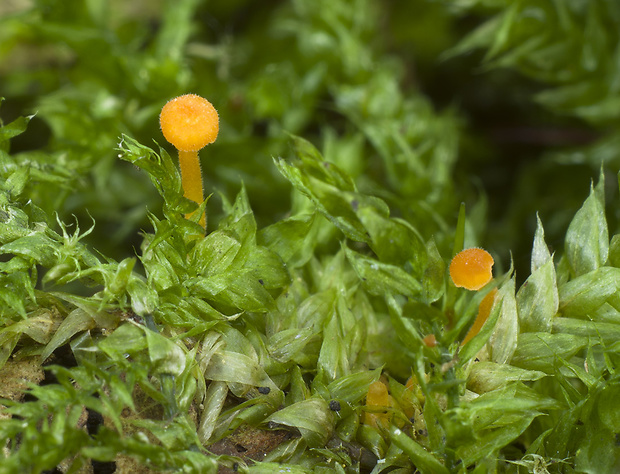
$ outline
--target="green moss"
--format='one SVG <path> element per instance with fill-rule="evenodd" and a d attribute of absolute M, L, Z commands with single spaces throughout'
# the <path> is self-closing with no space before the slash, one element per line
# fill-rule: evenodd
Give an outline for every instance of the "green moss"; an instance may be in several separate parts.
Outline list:
<path fill-rule="evenodd" d="M 541 470 L 611 472 L 620 467 L 617 408 L 620 318 L 617 220 L 612 176 L 618 171 L 618 8 L 613 0 L 520 2 L 461 1 L 448 6 L 436 2 L 320 1 L 235 2 L 235 7 L 194 1 L 127 2 L 41 0 L 1 12 L 0 23 L 0 95 L 5 97 L 0 125 L 0 385 L 0 473 L 86 470 L 94 463 L 115 463 L 118 471 L 215 472 L 220 468 L 243 472 L 437 472 Z M 176 162 L 166 151 L 156 120 L 161 107 L 169 98 L 191 91 L 210 98 L 220 113 L 222 131 L 202 162 L 208 198 L 198 209 L 208 215 L 206 236 L 192 202 L 184 198 Z M 496 278 L 478 293 L 455 288 L 446 270 L 451 257 L 463 248 L 483 245 L 494 254 Z M 584 141 L 543 141 L 525 151 L 497 136 L 539 139 L 546 129 L 577 130 Z M 500 290 L 486 325 L 470 342 L 460 347 L 486 293 L 496 287 Z M 390 407 L 367 407 L 364 400 L 369 386 L 378 381 L 390 387 Z M 363 424 L 365 411 L 387 412 L 388 427 Z M 423 342 L 432 333 L 438 343 L 431 348 Z M 501 108 L 488 107 L 492 97 L 501 98 Z M 489 122 L 509 127 L 498 135 Z M 475 71 L 476 88 L 466 88 Z"/>

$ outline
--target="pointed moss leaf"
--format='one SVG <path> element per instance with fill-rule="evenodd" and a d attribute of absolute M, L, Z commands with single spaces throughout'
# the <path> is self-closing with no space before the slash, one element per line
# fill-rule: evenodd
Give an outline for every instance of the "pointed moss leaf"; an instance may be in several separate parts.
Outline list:
<path fill-rule="evenodd" d="M 192 265 L 202 276 L 186 280 L 185 284 L 195 296 L 208 298 L 214 302 L 248 311 L 265 311 L 274 305 L 274 301 L 268 290 L 280 289 L 289 283 L 290 277 L 280 257 L 274 252 L 264 247 L 256 247 L 255 240 L 256 225 L 252 213 L 241 212 L 237 215 L 233 212 L 224 226 L 203 239 L 192 250 Z"/>
<path fill-rule="evenodd" d="M 537 445 L 542 448 L 543 444 L 545 449 L 549 452 L 557 453 L 560 458 L 564 458 L 568 456 L 569 452 L 568 446 L 575 443 L 575 440 L 582 439 L 585 435 L 585 429 L 581 420 L 589 418 L 589 414 L 584 413 L 584 407 L 590 407 L 592 400 L 589 396 L 585 398 L 577 392 L 575 399 L 574 404 L 570 409 L 564 410 L 555 427 L 544 432 L 532 443 L 530 452 L 537 452 Z M 563 387 L 569 387 L 565 380 L 563 380 Z"/>
<path fill-rule="evenodd" d="M 0 145 L 6 142 L 10 139 L 23 133 L 27 128 L 28 122 L 35 116 L 23 116 L 25 117 L 20 117 L 9 123 L 0 127 Z M 0 148 L 1 149 L 8 151 L 7 148 Z"/>
<path fill-rule="evenodd" d="M 559 305 L 559 301 L 555 269 L 553 259 L 549 258 L 546 263 L 541 266 L 531 274 L 519 290 L 516 298 L 520 324 L 523 332 L 527 332 L 548 331 L 551 327 L 552 320 L 558 310 Z"/>
<path fill-rule="evenodd" d="M 233 204 L 227 211 L 228 215 L 221 223 L 219 228 L 231 227 L 233 223 L 240 221 L 240 220 L 249 216 L 254 220 L 253 214 L 245 186 L 242 182 L 241 188 L 237 195 Z M 255 221 L 254 224 L 249 226 L 255 230 L 256 226 Z"/>
<path fill-rule="evenodd" d="M 191 253 L 192 265 L 198 273 L 207 277 L 226 272 L 235 260 L 241 248 L 242 243 L 234 237 L 223 231 L 218 230 L 211 233 L 203 239 L 198 242 Z"/>
<path fill-rule="evenodd" d="M 441 256 L 434 240 L 430 240 L 426 245 L 427 264 L 423 276 L 423 293 L 426 304 L 430 304 L 438 300 L 444 294 L 445 288 L 445 274 L 446 264 L 444 260 Z"/>
<path fill-rule="evenodd" d="M 552 258 L 544 238 L 544 230 L 540 218 L 537 213 L 537 226 L 534 239 L 531 260 L 531 272 L 532 274 L 546 263 Z"/>
<path fill-rule="evenodd" d="M 263 368 L 252 358 L 240 353 L 225 350 L 216 352 L 213 354 L 205 371 L 205 378 L 209 380 L 222 381 L 231 384 L 240 384 L 257 387 L 268 387 L 272 390 L 279 391 L 277 387 L 265 372 Z"/>
<path fill-rule="evenodd" d="M 418 231 L 405 221 L 389 217 L 385 210 L 367 202 L 365 203 L 358 203 L 356 213 L 362 223 L 370 235 L 371 239 L 371 247 L 383 263 L 403 266 L 408 261 L 412 263 L 419 274 L 423 272 L 426 261 L 426 248 Z"/>
<path fill-rule="evenodd" d="M 198 429 L 198 437 L 203 444 L 207 445 L 215 428 L 217 419 L 224 405 L 228 392 L 228 388 L 225 382 L 212 381 L 209 385 L 202 404 L 204 408 L 202 412 Z"/>
<path fill-rule="evenodd" d="M 183 213 L 193 211 L 196 207 L 196 203 L 184 197 L 182 187 L 180 174 L 176 164 L 169 155 L 163 148 L 159 147 L 159 154 L 150 148 L 143 145 L 128 136 L 123 135 L 118 149 L 120 152 L 119 158 L 131 163 L 147 172 L 152 182 L 164 200 L 167 208 L 174 212 Z"/>
<path fill-rule="evenodd" d="M 475 49 L 488 46 L 496 36 L 496 32 L 502 23 L 503 15 L 496 15 L 487 20 L 459 41 L 457 45 L 443 53 L 442 58 L 447 59 L 459 55 L 470 52 Z"/>
<path fill-rule="evenodd" d="M 132 424 L 137 427 L 145 429 L 149 431 L 170 451 L 177 451 L 194 441 L 194 437 L 186 423 L 183 423 L 184 418 L 179 417 L 164 425 L 155 420 L 147 419 L 141 419 L 133 420 Z"/>
<path fill-rule="evenodd" d="M 312 143 L 298 136 L 292 136 L 293 143 L 297 158 L 303 163 L 303 169 L 311 175 L 315 176 L 321 180 L 330 184 L 344 191 L 355 191 L 355 186 L 353 180 L 348 174 L 332 163 L 325 161 L 321 154 Z"/>
<path fill-rule="evenodd" d="M 336 293 L 333 288 L 325 291 L 317 292 L 307 297 L 296 309 L 297 325 L 300 327 L 313 327 L 321 331 L 323 323 L 326 317 L 334 311 Z"/>
<path fill-rule="evenodd" d="M 485 393 L 471 401 L 466 408 L 470 411 L 469 415 L 474 421 L 474 428 L 477 432 L 477 436 L 473 442 L 466 443 L 457 449 L 457 455 L 461 457 L 465 465 L 475 462 L 488 456 L 518 437 L 530 424 L 536 417 L 542 414 L 547 410 L 560 408 L 559 403 L 554 399 L 543 395 L 519 382 L 514 382 L 499 389 Z"/>
<path fill-rule="evenodd" d="M 256 277 L 254 272 L 248 269 L 236 273 L 230 272 L 213 276 L 208 278 L 193 278 L 184 283 L 194 296 L 208 299 L 213 302 L 232 308 L 254 312 L 264 312 L 274 307 L 274 299 L 264 286 L 260 282 L 260 278 Z"/>
<path fill-rule="evenodd" d="M 310 341 L 316 334 L 312 328 L 298 328 L 281 330 L 272 335 L 269 339 L 269 352 L 278 362 L 287 362 L 294 358 Z"/>
<path fill-rule="evenodd" d="M 253 249 L 249 256 L 247 264 L 256 278 L 260 285 L 269 290 L 282 288 L 290 283 L 290 277 L 286 268 L 281 258 L 274 252 L 265 247 L 258 246 Z"/>
<path fill-rule="evenodd" d="M 553 326 L 553 332 L 565 333 L 593 338 L 594 340 L 599 341 L 605 345 L 610 346 L 620 340 L 620 324 L 592 321 L 585 321 L 581 319 L 577 319 L 563 317 L 554 319 Z"/>
<path fill-rule="evenodd" d="M 610 242 L 609 255 L 609 264 L 615 267 L 620 267 L 620 234 L 615 234 L 612 238 Z"/>
<path fill-rule="evenodd" d="M 147 341 L 144 330 L 136 325 L 127 323 L 122 325 L 118 328 L 109 336 L 104 339 L 98 344 L 99 348 L 113 359 L 124 359 L 125 354 L 135 354 L 147 348 Z"/>
<path fill-rule="evenodd" d="M 0 253 L 14 254 L 19 255 L 25 258 L 29 258 L 33 260 L 37 263 L 46 267 L 51 267 L 55 264 L 59 245 L 50 238 L 41 232 L 33 232 L 28 235 L 21 237 L 1 246 Z"/>
<path fill-rule="evenodd" d="M 277 423 L 296 428 L 300 431 L 301 435 L 310 447 L 323 447 L 330 437 L 334 427 L 333 413 L 329 408 L 328 404 L 325 400 L 317 398 L 312 398 L 294 404 L 277 411 L 268 417 L 266 421 Z"/>
<path fill-rule="evenodd" d="M 575 275 L 579 276 L 592 271 L 604 265 L 608 257 L 609 244 L 608 229 L 605 214 L 604 181 L 604 176 L 602 172 L 597 187 L 591 187 L 591 191 L 589 196 L 573 218 L 566 233 L 565 250 L 571 269 Z"/>
<path fill-rule="evenodd" d="M 4 184 L 4 188 L 13 198 L 17 198 L 23 191 L 30 178 L 30 167 L 21 167 L 16 170 L 9 175 Z"/>
<path fill-rule="evenodd" d="M 382 459 L 386 456 L 387 448 L 388 450 L 387 444 L 382 435 L 377 429 L 368 425 L 361 423 L 358 427 L 356 437 L 360 444 L 374 454 L 377 459 Z"/>
<path fill-rule="evenodd" d="M 306 175 L 299 169 L 281 159 L 275 159 L 275 165 L 285 178 L 297 189 L 311 200 L 318 210 L 349 238 L 356 241 L 366 242 L 370 241 L 365 229 L 354 212 L 354 208 L 359 201 L 357 193 L 343 191 L 332 185 Z"/>
<path fill-rule="evenodd" d="M 616 472 L 620 464 L 620 447 L 617 442 L 617 432 L 614 432 L 607 427 L 598 416 L 594 415 L 588 419 L 585 436 L 580 439 L 575 454 L 575 459 L 574 463 L 576 471 L 595 474 L 598 473 Z"/>
<path fill-rule="evenodd" d="M 302 374 L 301 369 L 299 365 L 294 365 L 291 371 L 291 381 L 289 390 L 287 391 L 286 400 L 287 405 L 295 403 L 310 398 L 310 391 L 307 386 Z"/>
<path fill-rule="evenodd" d="M 515 298 L 515 284 L 514 277 L 503 284 L 496 297 L 501 303 L 501 310 L 496 324 L 492 334 L 489 340 L 490 352 L 492 361 L 499 364 L 505 364 L 509 362 L 516 349 L 519 330 L 519 325 L 517 307 L 517 302 Z"/>
<path fill-rule="evenodd" d="M 367 394 L 369 385 L 378 380 L 381 374 L 381 368 L 360 372 L 344 376 L 331 382 L 327 387 L 332 398 L 348 402 L 352 404 L 359 403 Z"/>
<path fill-rule="evenodd" d="M 248 213 L 235 217 L 234 215 L 230 215 L 226 220 L 220 223 L 219 230 L 225 233 L 240 242 L 242 247 L 242 251 L 240 258 L 247 255 L 255 245 L 256 228 L 256 223 L 252 213 Z"/>
<path fill-rule="evenodd" d="M 177 193 L 181 193 L 181 177 L 176 165 L 170 156 L 162 149 L 159 150 L 162 152 L 159 156 L 153 149 L 141 144 L 132 138 L 127 136 L 123 135 L 119 144 L 120 158 L 135 165 L 149 173 L 157 186 Z"/>
<path fill-rule="evenodd" d="M 612 381 L 601 391 L 597 405 L 598 413 L 601 421 L 611 432 L 620 433 L 620 412 L 617 408 L 617 404 L 620 397 L 620 384 L 616 381 Z"/>
<path fill-rule="evenodd" d="M 520 436 L 526 430 L 533 420 L 539 413 L 525 413 L 520 417 L 502 427 L 486 430 L 479 436 L 475 443 L 470 443 L 459 447 L 456 453 L 466 467 L 480 460 L 487 458 Z"/>
<path fill-rule="evenodd" d="M 478 393 L 483 393 L 505 387 L 509 383 L 517 381 L 533 381 L 538 380 L 546 376 L 545 372 L 534 370 L 527 370 L 503 363 L 499 363 L 488 361 L 482 361 L 473 365 L 468 375 L 467 388 Z"/>
<path fill-rule="evenodd" d="M 40 344 L 45 344 L 49 342 L 51 338 L 58 328 L 58 316 L 54 316 L 53 312 L 42 309 L 36 314 L 31 314 L 22 320 L 1 329 L 0 334 L 5 333 L 13 333 L 18 335 L 25 334 Z"/>
<path fill-rule="evenodd" d="M 260 230 L 257 235 L 257 242 L 278 254 L 287 265 L 292 268 L 296 268 L 304 265 L 311 258 L 315 243 L 312 232 L 313 226 L 316 219 L 316 213 L 311 214 L 303 214 L 279 221 L 267 227 Z"/>
<path fill-rule="evenodd" d="M 559 309 L 564 316 L 575 318 L 591 318 L 596 317 L 597 311 L 604 305 L 606 301 L 610 300 L 617 294 L 620 289 L 620 268 L 610 267 L 602 267 L 591 272 L 582 275 L 569 281 L 561 286 L 559 290 Z"/>
<path fill-rule="evenodd" d="M 338 378 L 344 375 L 348 372 L 348 360 L 344 345 L 340 327 L 340 323 L 338 315 L 334 312 L 328 320 L 323 331 L 323 339 L 317 363 L 317 368 L 323 377 L 322 382 L 329 383 Z"/>
<path fill-rule="evenodd" d="M 448 474 L 450 471 L 431 453 L 410 437 L 395 426 L 391 425 L 389 431 L 389 436 L 392 442 L 397 446 L 405 453 L 416 468 L 423 473 L 427 473 Z"/>
<path fill-rule="evenodd" d="M 448 319 L 443 311 L 437 307 L 418 301 L 408 300 L 402 308 L 403 315 L 410 319 L 420 321 L 424 321 L 430 324 L 434 324 L 438 323 L 444 325 L 448 323 Z"/>
<path fill-rule="evenodd" d="M 118 315 L 113 315 L 101 312 L 98 316 L 93 314 L 80 308 L 76 308 L 65 318 L 58 328 L 53 337 L 46 346 L 41 355 L 43 361 L 48 358 L 54 350 L 69 341 L 69 339 L 79 332 L 85 331 L 99 326 L 109 329 L 115 327 L 118 323 Z"/>
<path fill-rule="evenodd" d="M 559 370 L 562 365 L 561 360 L 568 360 L 587 345 L 588 341 L 586 337 L 582 337 L 570 334 L 551 334 L 544 332 L 536 333 L 521 333 L 518 338 L 516 350 L 511 360 L 511 365 L 525 369 L 541 371 L 547 374 L 553 374 Z"/>
<path fill-rule="evenodd" d="M 167 337 L 148 329 L 144 329 L 148 349 L 149 357 L 156 374 L 168 374 L 178 376 L 182 373 L 185 367 L 185 353 L 180 347 Z"/>
<path fill-rule="evenodd" d="M 114 295 L 118 295 L 124 293 L 126 290 L 129 279 L 133 276 L 132 271 L 136 262 L 136 258 L 127 258 L 118 263 L 116 270 L 112 278 L 106 285 L 107 290 Z"/>
<path fill-rule="evenodd" d="M 453 256 L 454 256 L 464 249 L 465 237 L 465 230 L 467 221 L 466 216 L 466 210 L 465 203 L 461 203 L 459 210 L 456 228 L 455 233 L 453 251 Z"/>
<path fill-rule="evenodd" d="M 418 352 L 421 348 L 423 344 L 423 340 L 417 327 L 409 318 L 404 317 L 402 306 L 397 302 L 395 297 L 390 293 L 385 295 L 387 302 L 390 315 L 390 319 L 398 337 L 407 348 L 413 352 Z"/>
<path fill-rule="evenodd" d="M 27 318 L 27 313 L 24 299 L 25 295 L 15 291 L 15 287 L 13 285 L 9 284 L 10 278 L 6 278 L 4 284 L 7 285 L 3 288 L 0 287 L 0 300 L 5 304 L 4 311 L 6 317 L 10 314 L 9 309 L 13 311 L 17 315 L 23 319 Z"/>
<path fill-rule="evenodd" d="M 215 474 L 218 472 L 220 464 L 215 456 L 210 456 L 200 452 L 194 451 L 197 442 L 194 441 L 185 445 L 189 448 L 184 450 L 175 452 L 173 458 L 178 471 L 184 470 L 192 472 L 198 472 L 208 474 Z M 162 449 L 167 454 L 163 454 L 163 456 L 167 456 L 169 452 Z M 150 460 L 150 457 L 146 456 L 146 460 Z"/>
<path fill-rule="evenodd" d="M 411 298 L 416 298 L 421 294 L 422 286 L 420 282 L 400 267 L 382 263 L 376 260 L 362 255 L 345 247 L 345 252 L 349 261 L 361 280 L 363 285 L 371 294 L 381 296 L 389 293 L 397 295 L 404 295 Z"/>
<path fill-rule="evenodd" d="M 159 306 L 159 297 L 157 291 L 136 275 L 131 275 L 127 284 L 126 289 L 131 299 L 131 305 L 132 309 L 137 315 L 144 316 L 147 314 L 152 314 Z"/>
<path fill-rule="evenodd" d="M 387 206 L 379 199 L 358 193 L 350 176 L 336 165 L 330 162 L 324 161 L 318 150 L 308 142 L 297 137 L 293 137 L 298 159 L 294 164 L 287 163 L 282 159 L 276 159 L 275 163 L 280 172 L 301 192 L 309 198 L 320 212 L 326 217 L 348 237 L 356 241 L 370 242 L 364 227 L 356 213 L 360 206 L 367 204 L 376 208 L 387 215 Z"/>
<path fill-rule="evenodd" d="M 28 225 L 28 218 L 23 211 L 12 208 L 10 213 L 4 211 L 0 212 L 0 243 L 6 244 L 19 238 L 24 237 L 31 233 L 31 231 Z"/>
<path fill-rule="evenodd" d="M 13 352 L 17 343 L 21 337 L 21 333 L 15 333 L 6 331 L 2 330 L 4 331 L 0 331 L 0 369 L 3 367 Z"/>

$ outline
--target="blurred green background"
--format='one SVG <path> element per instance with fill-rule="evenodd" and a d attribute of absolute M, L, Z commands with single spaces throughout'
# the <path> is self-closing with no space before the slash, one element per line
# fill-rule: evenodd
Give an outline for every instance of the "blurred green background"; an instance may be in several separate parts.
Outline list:
<path fill-rule="evenodd" d="M 140 242 L 139 229 L 149 229 L 146 211 L 158 213 L 162 202 L 146 176 L 117 158 L 119 138 L 124 133 L 148 145 L 154 140 L 172 152 L 158 129 L 158 111 L 169 98 L 191 91 L 208 98 L 220 112 L 220 138 L 201 153 L 207 194 L 232 199 L 244 181 L 260 227 L 273 223 L 291 211 L 290 186 L 273 167 L 272 156 L 290 156 L 287 132 L 305 137 L 319 147 L 327 158 L 351 173 L 361 190 L 379 195 L 389 203 L 394 214 L 411 220 L 428 238 L 455 221 L 460 201 L 467 202 L 472 240 L 500 256 L 506 269 L 512 251 L 519 281 L 529 274 L 529 255 L 538 211 L 552 250 L 561 249 L 566 226 L 587 195 L 590 178 L 597 176 L 602 162 L 611 174 L 620 166 L 620 52 L 618 34 L 620 7 L 612 0 L 583 1 L 417 0 L 413 1 L 343 0 L 198 1 L 6 0 L 0 4 L 0 96 L 5 97 L 0 116 L 5 123 L 25 114 L 36 114 L 25 133 L 13 140 L 11 152 L 18 162 L 33 163 L 41 173 L 32 177 L 30 195 L 40 207 L 68 222 L 74 214 L 84 229 L 95 219 L 97 231 L 86 238 L 90 245 L 117 260 L 134 253 Z M 613 209 L 608 216 L 612 233 L 616 231 L 618 211 Z M 617 186 L 614 176 L 606 180 L 610 198 Z M 219 206 L 211 206 L 210 223 L 217 224 Z"/>

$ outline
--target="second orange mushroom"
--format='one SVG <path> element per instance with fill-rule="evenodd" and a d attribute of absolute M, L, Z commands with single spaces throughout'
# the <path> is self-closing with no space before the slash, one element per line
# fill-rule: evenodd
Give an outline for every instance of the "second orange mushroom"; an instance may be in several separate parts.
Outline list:
<path fill-rule="evenodd" d="M 449 268 L 450 276 L 455 286 L 465 288 L 469 290 L 477 291 L 483 287 L 493 279 L 492 270 L 494 263 L 493 257 L 485 250 L 480 248 L 469 248 L 458 253 L 452 260 Z M 465 344 L 475 336 L 479 332 L 489 316 L 497 294 L 497 290 L 495 287 L 481 302 L 478 309 L 478 314 L 472 326 L 461 343 L 461 346 Z"/>

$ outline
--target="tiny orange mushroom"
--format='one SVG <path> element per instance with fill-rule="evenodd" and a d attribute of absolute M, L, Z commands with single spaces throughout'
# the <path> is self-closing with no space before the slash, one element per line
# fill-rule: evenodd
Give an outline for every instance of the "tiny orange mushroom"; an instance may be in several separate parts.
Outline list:
<path fill-rule="evenodd" d="M 492 280 L 492 269 L 494 262 L 493 258 L 486 250 L 479 248 L 469 248 L 458 253 L 452 260 L 449 268 L 450 276 L 456 287 L 463 287 L 469 290 L 479 290 Z"/>
<path fill-rule="evenodd" d="M 200 205 L 204 200 L 202 176 L 198 155 L 198 151 L 207 145 L 214 142 L 219 132 L 219 117 L 217 111 L 209 101 L 195 94 L 185 94 L 169 101 L 164 106 L 160 114 L 160 126 L 165 139 L 178 149 L 184 196 Z M 200 222 L 201 226 L 206 227 L 206 218 L 202 216 Z M 192 216 L 188 213 L 186 219 Z"/>
<path fill-rule="evenodd" d="M 430 348 L 437 346 L 437 342 L 436 338 L 434 334 L 429 334 L 423 338 L 423 341 L 424 345 Z"/>
<path fill-rule="evenodd" d="M 386 428 L 389 422 L 389 415 L 387 409 L 391 406 L 390 397 L 387 386 L 381 381 L 376 381 L 369 386 L 366 398 L 366 407 L 372 410 L 364 413 L 364 424 L 377 428 L 381 427 Z"/>

